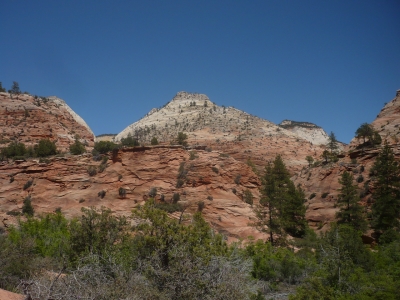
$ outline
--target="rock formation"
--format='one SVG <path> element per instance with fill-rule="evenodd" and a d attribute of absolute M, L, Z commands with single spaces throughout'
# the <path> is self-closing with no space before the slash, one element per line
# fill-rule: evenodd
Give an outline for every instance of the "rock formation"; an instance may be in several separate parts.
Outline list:
<path fill-rule="evenodd" d="M 33 159 L 23 162 L 3 162 L 0 166 L 0 217 L 4 226 L 13 222 L 12 216 L 21 212 L 24 198 L 30 195 L 34 209 L 38 213 L 52 212 L 59 207 L 67 217 L 79 216 L 81 207 L 98 206 L 106 206 L 119 215 L 130 215 L 132 209 L 146 201 L 150 190 L 155 187 L 157 191 L 156 201 L 160 202 L 171 203 L 174 193 L 179 193 L 180 197 L 179 203 L 187 207 L 184 214 L 192 214 L 204 205 L 202 213 L 211 226 L 231 238 L 264 237 L 257 230 L 249 225 L 254 216 L 251 206 L 243 201 L 243 194 L 245 190 L 251 191 L 255 201 L 258 201 L 260 181 L 249 166 L 230 157 L 221 156 L 219 152 L 200 150 L 186 150 L 179 146 L 156 146 L 150 147 L 124 148 L 110 155 L 109 160 L 105 163 L 93 160 L 91 155 L 57 157 L 53 157 L 45 164 Z M 170 215 L 178 219 L 181 213 L 177 212 Z M 126 195 L 119 195 L 120 188 L 124 189 Z M 31 182 L 30 187 L 25 184 Z M 104 197 L 100 194 L 104 190 Z"/>
<path fill-rule="evenodd" d="M 81 141 L 91 148 L 94 144 L 94 134 L 82 118 L 78 115 L 62 100 L 56 97 L 49 97 L 47 98 L 34 96 L 27 94 L 18 94 L 0 93 L 0 140 L 3 145 L 7 145 L 10 141 L 17 141 L 22 142 L 28 146 L 36 144 L 41 139 L 49 139 L 56 142 L 57 148 L 62 151 L 69 151 L 69 147 L 74 141 L 77 134 Z"/>
<path fill-rule="evenodd" d="M 318 158 L 324 149 L 320 145 L 326 142 L 316 133 L 317 129 L 309 131 L 290 131 L 271 122 L 249 114 L 233 107 L 218 106 L 209 99 L 206 95 L 180 92 L 160 109 L 154 109 L 140 120 L 130 125 L 115 137 L 116 142 L 126 137 L 130 134 L 144 144 L 149 144 L 152 137 L 156 136 L 160 142 L 168 144 L 176 139 L 178 132 L 185 132 L 188 136 L 189 145 L 205 145 L 210 148 L 226 153 L 241 161 L 252 160 L 261 171 L 266 163 L 278 154 L 282 155 L 289 169 L 293 172 L 297 172 L 307 164 L 305 157 L 311 155 Z"/>
<path fill-rule="evenodd" d="M 371 185 L 370 170 L 382 146 L 380 145 L 373 147 L 369 146 L 364 149 L 359 145 L 364 141 L 354 138 L 349 145 L 344 148 L 343 155 L 338 162 L 332 162 L 315 167 L 306 167 L 293 177 L 295 183 L 300 184 L 306 193 L 308 209 L 306 215 L 310 225 L 315 229 L 326 229 L 330 222 L 335 221 L 335 214 L 338 210 L 335 205 L 340 187 L 339 179 L 344 171 L 352 172 L 359 189 L 362 204 L 368 209 L 372 202 L 371 195 L 373 184 Z M 386 141 L 390 144 L 395 154 L 396 158 L 400 160 L 400 146 L 398 139 L 400 132 L 400 91 L 397 91 L 396 97 L 391 102 L 387 103 L 372 123 L 373 128 L 378 131 L 382 138 L 383 142 Z"/>

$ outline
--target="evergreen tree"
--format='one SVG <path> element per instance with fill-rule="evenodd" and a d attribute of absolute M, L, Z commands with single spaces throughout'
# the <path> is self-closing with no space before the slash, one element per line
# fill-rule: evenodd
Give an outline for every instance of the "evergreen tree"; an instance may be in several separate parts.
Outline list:
<path fill-rule="evenodd" d="M 383 233 L 388 230 L 399 230 L 400 206 L 400 166 L 395 160 L 393 151 L 387 143 L 385 143 L 374 164 L 372 170 L 376 175 L 375 188 L 372 195 L 374 202 L 372 206 L 372 215 L 373 213 L 372 227 L 380 233 Z"/>
<path fill-rule="evenodd" d="M 20 94 L 21 92 L 21 90 L 20 90 L 18 82 L 14 81 L 11 88 L 10 93 L 15 94 Z"/>
<path fill-rule="evenodd" d="M 300 188 L 296 188 L 290 178 L 289 173 L 280 155 L 275 158 L 274 163 L 269 163 L 266 167 L 265 175 L 262 179 L 263 185 L 261 190 L 262 196 L 260 203 L 255 209 L 257 220 L 254 225 L 262 231 L 267 232 L 270 236 L 271 244 L 275 244 L 280 242 L 284 239 L 286 232 L 294 236 L 299 236 L 303 235 L 306 227 L 305 214 L 306 209 L 304 205 L 305 201 L 304 194 Z M 274 235 L 278 236 L 280 240 L 274 240 Z"/>
<path fill-rule="evenodd" d="M 187 136 L 186 134 L 182 132 L 178 132 L 177 140 L 178 144 L 186 147 L 188 145 L 187 140 Z"/>
<path fill-rule="evenodd" d="M 306 210 L 305 203 L 306 201 L 304 192 L 299 185 L 297 188 L 296 188 L 293 182 L 288 178 L 289 180 L 287 184 L 288 189 L 288 193 L 285 203 L 284 201 L 283 216 L 283 223 L 285 231 L 291 235 L 295 237 L 302 237 L 305 233 L 307 227 L 307 223 L 305 217 Z"/>
<path fill-rule="evenodd" d="M 0 92 L 6 92 L 6 90 L 4 87 L 3 89 L 2 82 L 0 82 Z"/>
<path fill-rule="evenodd" d="M 334 153 L 335 153 L 338 148 L 338 142 L 334 133 L 332 131 L 329 136 L 329 138 L 327 146 L 330 150 L 332 155 Z"/>
<path fill-rule="evenodd" d="M 339 180 L 339 182 L 341 185 L 340 192 L 337 203 L 340 208 L 339 212 L 337 212 L 336 217 L 339 224 L 347 224 L 351 225 L 354 229 L 359 230 L 363 232 L 366 231 L 367 227 L 366 221 L 363 214 L 363 210 L 362 206 L 358 204 L 360 199 L 357 190 L 357 185 L 353 185 L 354 178 L 352 173 L 345 171 Z"/>
<path fill-rule="evenodd" d="M 151 145 L 158 145 L 159 143 L 158 144 L 158 139 L 155 137 L 153 137 L 151 141 Z"/>
<path fill-rule="evenodd" d="M 371 125 L 367 123 L 364 123 L 360 125 L 355 134 L 357 139 L 363 138 L 364 144 L 366 143 L 366 138 L 369 138 L 371 141 L 374 131 Z"/>

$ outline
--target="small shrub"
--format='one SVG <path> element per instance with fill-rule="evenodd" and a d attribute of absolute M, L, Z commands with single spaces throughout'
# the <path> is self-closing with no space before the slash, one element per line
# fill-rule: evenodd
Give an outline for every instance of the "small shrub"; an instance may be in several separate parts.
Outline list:
<path fill-rule="evenodd" d="M 21 214 L 21 212 L 17 211 L 9 211 L 5 214 L 12 216 L 20 216 Z"/>
<path fill-rule="evenodd" d="M 106 164 L 108 160 L 108 156 L 103 156 L 102 158 L 102 162 L 100 163 L 105 164 Z"/>
<path fill-rule="evenodd" d="M 106 191 L 102 190 L 99 192 L 98 193 L 98 198 L 99 196 L 102 200 L 105 196 L 106 194 Z"/>
<path fill-rule="evenodd" d="M 364 172 L 365 168 L 362 164 L 360 168 L 360 173 Z"/>
<path fill-rule="evenodd" d="M 107 164 L 102 164 L 104 163 L 100 164 L 98 168 L 98 172 L 101 173 L 107 168 Z"/>
<path fill-rule="evenodd" d="M 31 196 L 29 195 L 24 199 L 22 209 L 22 213 L 27 215 L 29 216 L 33 216 L 34 214 L 34 210 L 31 201 Z"/>
<path fill-rule="evenodd" d="M 212 171 L 218 174 L 219 172 L 218 168 L 214 166 L 212 167 Z"/>
<path fill-rule="evenodd" d="M 79 201 L 79 203 L 81 203 L 85 202 L 85 199 L 81 198 Z"/>
<path fill-rule="evenodd" d="M 154 187 L 152 187 L 149 192 L 148 195 L 149 197 L 154 198 L 156 197 L 157 193 L 157 189 Z"/>
<path fill-rule="evenodd" d="M 207 195 L 207 199 L 211 201 L 213 200 L 213 198 L 210 194 L 208 197 Z"/>
<path fill-rule="evenodd" d="M 118 174 L 118 181 L 120 181 L 123 177 L 121 174 Z"/>
<path fill-rule="evenodd" d="M 356 158 L 352 158 L 351 161 L 352 164 L 357 164 L 357 159 Z"/>
<path fill-rule="evenodd" d="M 195 151 L 191 151 L 189 153 L 190 155 L 189 159 L 192 160 L 193 160 L 199 157 L 196 155 L 198 153 Z"/>
<path fill-rule="evenodd" d="M 23 189 L 24 190 L 25 190 L 32 186 L 33 182 L 33 179 L 30 179 L 24 184 Z"/>
<path fill-rule="evenodd" d="M 241 180 L 241 175 L 239 174 L 235 177 L 234 182 L 235 184 L 239 185 Z"/>
<path fill-rule="evenodd" d="M 153 137 L 151 141 L 151 145 L 158 145 L 159 143 L 156 137 Z"/>
<path fill-rule="evenodd" d="M 232 188 L 232 191 L 235 195 L 237 192 L 236 188 Z"/>
<path fill-rule="evenodd" d="M 94 156 L 96 152 L 101 154 L 105 154 L 112 150 L 118 146 L 114 143 L 109 141 L 101 141 L 95 143 L 94 148 L 92 152 L 92 153 Z"/>
<path fill-rule="evenodd" d="M 126 189 L 122 187 L 120 187 L 119 190 L 119 196 L 123 198 L 127 197 L 126 196 Z"/>
<path fill-rule="evenodd" d="M 53 142 L 48 139 L 41 139 L 38 144 L 34 146 L 34 149 L 36 156 L 40 157 L 44 157 L 57 154 L 57 148 L 55 144 L 55 142 Z"/>
<path fill-rule="evenodd" d="M 14 177 L 12 176 L 11 175 L 9 182 L 12 183 L 14 181 Z"/>
<path fill-rule="evenodd" d="M 183 186 L 184 182 L 184 180 L 180 179 L 178 179 L 176 184 L 176 188 L 181 188 Z"/>
<path fill-rule="evenodd" d="M 178 193 L 174 193 L 172 199 L 172 201 L 175 205 L 180 199 L 180 194 Z"/>
<path fill-rule="evenodd" d="M 316 193 L 312 193 L 309 197 L 309 200 L 313 199 L 316 195 Z"/>
<path fill-rule="evenodd" d="M 246 189 L 244 192 L 243 197 L 244 201 L 248 204 L 253 205 L 253 197 L 254 199 L 253 195 L 250 190 Z"/>
<path fill-rule="evenodd" d="M 229 157 L 229 155 L 224 153 L 220 153 L 219 156 L 222 157 Z"/>
<path fill-rule="evenodd" d="M 325 198 L 330 194 L 327 192 L 324 193 L 320 196 L 323 198 Z"/>
<path fill-rule="evenodd" d="M 91 176 L 95 176 L 97 173 L 97 168 L 94 166 L 89 166 L 87 169 L 87 171 L 90 177 Z"/>
<path fill-rule="evenodd" d="M 360 183 L 364 181 L 364 179 L 363 175 L 360 174 L 357 178 L 357 182 Z"/>
<path fill-rule="evenodd" d="M 164 202 L 165 200 L 165 196 L 166 195 L 162 194 L 160 196 L 160 201 Z"/>
<path fill-rule="evenodd" d="M 207 147 L 206 146 L 205 151 L 210 152 L 212 151 L 212 148 L 211 147 Z"/>
<path fill-rule="evenodd" d="M 156 203 L 155 206 L 155 208 L 160 209 L 167 212 L 168 213 L 172 213 L 177 211 L 181 211 L 182 209 L 182 205 L 178 203 Z"/>
<path fill-rule="evenodd" d="M 200 201 L 196 204 L 198 204 L 198 211 L 201 212 L 202 212 L 205 206 L 205 205 L 204 201 Z"/>
<path fill-rule="evenodd" d="M 57 207 L 54 211 L 56 213 L 61 213 L 62 209 L 61 207 Z"/>
<path fill-rule="evenodd" d="M 69 149 L 71 154 L 74 155 L 80 155 L 86 152 L 85 146 L 76 138 L 74 143 L 70 145 Z"/>

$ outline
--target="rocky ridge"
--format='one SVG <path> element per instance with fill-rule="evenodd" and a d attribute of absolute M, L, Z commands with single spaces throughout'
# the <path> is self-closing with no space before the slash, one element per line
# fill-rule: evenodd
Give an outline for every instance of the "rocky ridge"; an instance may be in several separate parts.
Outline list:
<path fill-rule="evenodd" d="M 320 127 L 312 123 L 306 122 L 301 122 L 289 120 L 284 120 L 278 125 L 281 127 L 294 133 L 300 137 L 308 141 L 313 144 L 318 145 L 325 145 L 329 142 L 329 137 L 327 133 Z"/>
<path fill-rule="evenodd" d="M 335 215 L 338 210 L 335 204 L 338 196 L 338 189 L 340 188 L 339 179 L 344 171 L 352 172 L 354 176 L 355 182 L 358 186 L 361 197 L 361 203 L 368 209 L 372 202 L 371 195 L 373 188 L 369 172 L 385 141 L 391 146 L 395 155 L 396 159 L 400 161 L 400 143 L 398 143 L 398 136 L 400 133 L 400 91 L 397 91 L 396 96 L 392 101 L 386 104 L 377 117 L 371 124 L 374 129 L 378 131 L 382 138 L 382 145 L 362 149 L 359 144 L 364 141 L 354 138 L 349 145 L 344 148 L 344 154 L 337 163 L 332 162 L 315 167 L 306 167 L 293 177 L 295 184 L 300 184 L 305 191 L 308 205 L 306 216 L 309 223 L 315 230 L 326 230 L 331 222 L 335 220 Z"/>
<path fill-rule="evenodd" d="M 315 134 L 315 141 L 309 132 L 293 132 L 275 124 L 232 107 L 219 106 L 212 102 L 206 95 L 183 92 L 179 92 L 174 98 L 160 109 L 154 109 L 143 118 L 127 127 L 115 137 L 116 142 L 126 137 L 130 134 L 144 144 L 149 144 L 152 137 L 157 137 L 160 142 L 167 144 L 174 140 L 179 132 L 185 132 L 188 136 L 188 142 L 192 145 L 205 145 L 210 148 L 226 153 L 242 161 L 252 160 L 260 170 L 265 166 L 266 162 L 274 158 L 278 152 L 282 154 L 289 168 L 294 172 L 299 171 L 306 163 L 304 158 L 308 155 L 319 157 L 323 150 L 320 144 L 320 138 Z"/>
<path fill-rule="evenodd" d="M 47 98 L 34 96 L 27 94 L 21 94 L 15 95 L 7 93 L 0 93 L 0 125 L 1 131 L 0 136 L 1 144 L 6 145 L 12 141 L 17 141 L 22 142 L 28 146 L 36 144 L 41 139 L 49 139 L 56 142 L 57 148 L 62 151 L 69 151 L 69 147 L 74 141 L 77 134 L 81 141 L 91 148 L 94 144 L 94 134 L 84 120 L 78 115 L 62 100 L 56 97 L 49 97 Z"/>

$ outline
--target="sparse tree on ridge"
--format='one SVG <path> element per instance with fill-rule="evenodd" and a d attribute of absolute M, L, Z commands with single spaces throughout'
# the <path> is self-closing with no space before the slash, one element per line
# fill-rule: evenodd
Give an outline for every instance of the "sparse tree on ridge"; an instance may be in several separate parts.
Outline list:
<path fill-rule="evenodd" d="M 330 150 L 331 154 L 335 153 L 338 148 L 338 142 L 334 133 L 332 131 L 329 136 L 329 138 L 327 146 Z"/>
<path fill-rule="evenodd" d="M 21 90 L 20 90 L 18 82 L 14 81 L 11 88 L 10 93 L 15 94 L 20 94 L 21 92 Z"/>
<path fill-rule="evenodd" d="M 371 141 L 374 131 L 371 125 L 367 123 L 362 123 L 355 133 L 357 139 L 363 138 L 363 142 L 365 145 L 366 141 L 366 138 L 370 139 Z"/>
<path fill-rule="evenodd" d="M 179 132 L 177 138 L 177 140 L 178 144 L 186 147 L 188 145 L 187 140 L 187 135 L 185 133 L 181 132 Z"/>

